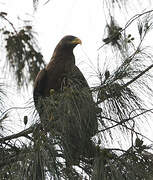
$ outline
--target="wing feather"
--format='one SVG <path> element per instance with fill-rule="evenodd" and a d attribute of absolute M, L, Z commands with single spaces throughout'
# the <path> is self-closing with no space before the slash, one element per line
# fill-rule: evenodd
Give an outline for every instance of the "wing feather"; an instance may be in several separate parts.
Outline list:
<path fill-rule="evenodd" d="M 33 94 L 35 106 L 36 105 L 38 104 L 38 99 L 39 97 L 43 97 L 44 95 L 44 90 L 46 85 L 47 73 L 46 69 L 44 69 L 40 71 L 37 76 L 35 81 Z"/>

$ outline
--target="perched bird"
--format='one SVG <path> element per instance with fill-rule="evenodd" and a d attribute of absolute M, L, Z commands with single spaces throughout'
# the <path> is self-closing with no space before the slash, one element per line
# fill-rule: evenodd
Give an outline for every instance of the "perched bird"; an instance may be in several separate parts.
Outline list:
<path fill-rule="evenodd" d="M 80 39 L 73 36 L 70 35 L 63 37 L 57 45 L 53 53 L 51 60 L 45 69 L 41 70 L 38 74 L 35 81 L 33 95 L 35 106 L 39 114 L 41 122 L 48 121 L 47 119 L 50 119 L 49 123 L 52 123 L 51 119 L 53 119 L 57 122 L 58 130 L 60 133 L 63 147 L 64 151 L 70 157 L 66 157 L 66 159 L 71 159 L 68 161 L 73 161 L 78 158 L 82 155 L 89 156 L 93 156 L 91 137 L 94 136 L 97 131 L 98 126 L 96 116 L 95 106 L 90 89 L 86 80 L 82 73 L 79 69 L 75 64 L 75 58 L 73 52 L 75 46 L 82 43 Z M 54 93 L 61 95 L 55 100 L 58 101 L 55 109 L 52 108 L 53 104 L 49 103 L 49 98 L 52 98 Z M 47 114 L 46 109 L 50 109 L 49 108 L 53 110 Z M 58 115 L 54 116 L 54 112 L 56 110 Z M 47 98 L 47 102 L 42 102 Z"/>

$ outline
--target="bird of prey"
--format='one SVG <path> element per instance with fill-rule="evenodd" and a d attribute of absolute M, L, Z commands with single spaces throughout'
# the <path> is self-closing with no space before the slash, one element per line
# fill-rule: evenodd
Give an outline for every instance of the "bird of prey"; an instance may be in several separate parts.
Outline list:
<path fill-rule="evenodd" d="M 58 128 L 57 128 L 61 137 L 63 148 L 65 153 L 66 151 L 69 157 L 65 157 L 73 161 L 81 155 L 92 156 L 93 153 L 91 145 L 91 137 L 94 136 L 97 131 L 98 126 L 96 116 L 95 106 L 91 92 L 88 84 L 85 78 L 82 73 L 79 69 L 75 64 L 75 58 L 73 52 L 73 50 L 77 45 L 82 43 L 80 39 L 71 35 L 63 37 L 57 45 L 54 51 L 51 59 L 47 67 L 40 71 L 37 76 L 35 81 L 33 94 L 35 106 L 39 114 L 41 123 L 45 121 L 43 119 L 51 124 L 55 121 Z M 56 94 L 56 98 L 54 98 L 54 94 Z M 49 113 L 48 109 L 52 109 Z M 52 102 L 55 101 L 56 103 Z M 48 102 L 51 101 L 51 103 Z"/>

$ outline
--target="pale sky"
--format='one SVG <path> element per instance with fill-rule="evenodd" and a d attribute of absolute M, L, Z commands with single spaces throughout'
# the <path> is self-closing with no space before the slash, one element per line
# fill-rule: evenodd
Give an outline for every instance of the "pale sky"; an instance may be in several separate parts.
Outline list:
<path fill-rule="evenodd" d="M 105 22 L 107 18 L 107 14 L 105 13 L 109 10 L 103 7 L 103 0 L 51 0 L 48 4 L 44 5 L 45 0 L 40 0 L 40 3 L 36 12 L 34 12 L 32 0 L 0 0 L 0 10 L 8 12 L 9 19 L 14 21 L 15 25 L 19 26 L 23 25 L 21 21 L 16 19 L 19 17 L 23 20 L 33 20 L 32 24 L 35 30 L 38 34 L 37 38 L 39 41 L 39 45 L 41 49 L 44 56 L 46 62 L 48 62 L 56 45 L 61 38 L 66 35 L 71 34 L 76 36 L 80 38 L 83 42 L 82 47 L 78 47 L 75 49 L 75 53 L 77 61 L 76 64 L 85 63 L 89 64 L 89 58 L 96 67 L 98 53 L 97 49 L 101 46 L 104 32 Z M 128 13 L 126 13 L 117 8 L 113 13 L 119 21 L 120 24 L 124 26 L 126 21 L 136 14 L 141 12 L 146 9 L 151 9 L 149 2 L 145 2 L 145 7 L 143 2 L 145 1 L 139 0 L 140 3 L 135 3 L 131 0 L 129 0 Z"/>

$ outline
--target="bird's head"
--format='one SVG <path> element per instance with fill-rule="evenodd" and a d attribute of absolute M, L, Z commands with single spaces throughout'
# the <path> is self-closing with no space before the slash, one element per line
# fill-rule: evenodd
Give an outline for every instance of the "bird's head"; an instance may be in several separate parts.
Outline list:
<path fill-rule="evenodd" d="M 72 49 L 77 45 L 79 44 L 83 44 L 82 43 L 80 39 L 76 37 L 71 35 L 66 35 L 68 36 L 64 36 L 61 40 L 58 45 L 61 47 Z"/>

